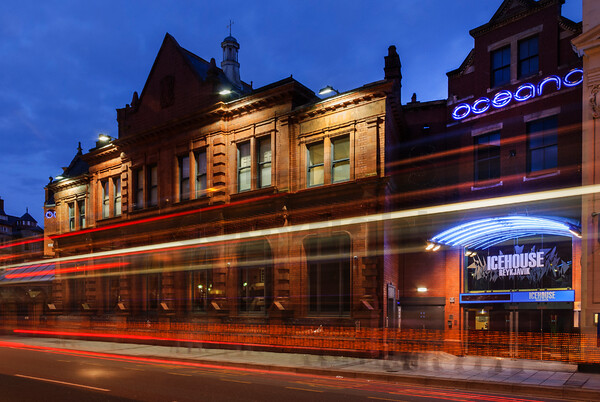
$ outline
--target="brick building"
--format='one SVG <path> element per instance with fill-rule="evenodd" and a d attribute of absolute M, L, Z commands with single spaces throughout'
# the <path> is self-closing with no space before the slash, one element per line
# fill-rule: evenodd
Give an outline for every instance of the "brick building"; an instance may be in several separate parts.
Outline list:
<path fill-rule="evenodd" d="M 408 168 L 413 165 L 423 167 L 417 175 L 405 174 L 399 184 L 408 190 L 401 203 L 408 206 L 445 205 L 446 214 L 430 208 L 427 214 L 401 223 L 399 230 L 407 251 L 400 256 L 400 325 L 405 328 L 466 329 L 494 330 L 515 333 L 526 331 L 567 332 L 578 326 L 581 297 L 580 234 L 581 216 L 580 200 L 563 190 L 581 186 L 581 101 L 582 63 L 569 42 L 581 32 L 581 25 L 561 16 L 562 0 L 505 0 L 487 23 L 470 31 L 475 44 L 458 69 L 448 72 L 448 102 L 410 102 L 404 112 L 414 128 L 402 141 L 400 165 Z"/>
<path fill-rule="evenodd" d="M 323 99 L 291 77 L 255 89 L 240 79 L 239 44 L 231 35 L 222 42 L 223 60 L 219 69 L 213 59 L 208 62 L 181 47 L 171 35 L 166 34 L 141 94 L 134 93 L 131 103 L 117 111 L 119 138 L 102 137 L 88 153 L 79 149 L 70 166 L 46 186 L 45 252 L 57 262 L 50 313 L 59 317 L 84 314 L 128 320 L 179 320 L 221 322 L 285 322 L 320 324 L 380 326 L 395 320 L 397 273 L 396 257 L 384 251 L 383 243 L 392 243 L 382 222 L 355 223 L 352 218 L 381 213 L 392 207 L 385 202 L 395 183 L 391 173 L 400 109 L 400 60 L 393 45 L 385 59 L 385 79 Z"/>
<path fill-rule="evenodd" d="M 33 281 L 28 277 L 36 268 L 27 267 L 27 268 L 15 270 L 7 269 L 0 270 L 0 317 L 15 319 L 19 318 L 23 320 L 28 319 L 34 320 L 42 313 L 47 296 L 50 292 L 53 275 L 35 276 Z M 21 216 L 6 214 L 4 207 L 4 200 L 0 198 L 0 263 L 4 266 L 9 266 L 13 264 L 21 264 L 34 260 L 38 260 L 42 257 L 43 251 L 39 240 L 43 234 L 43 229 L 38 226 L 37 222 L 27 211 Z"/>
<path fill-rule="evenodd" d="M 600 4 L 590 0 L 583 0 L 583 33 L 572 41 L 583 58 L 584 77 L 582 99 L 583 109 L 582 117 L 583 121 L 582 158 L 582 184 L 586 187 L 598 187 L 600 183 L 600 164 L 597 157 L 600 144 L 598 137 L 600 110 L 598 99 L 598 92 L 600 92 L 600 58 L 598 37 L 600 36 Z M 598 221 L 600 208 L 600 198 L 596 190 L 582 197 L 582 311 L 581 324 L 583 333 L 598 333 L 598 315 L 600 315 L 600 276 L 597 271 L 600 266 L 600 225 Z"/>

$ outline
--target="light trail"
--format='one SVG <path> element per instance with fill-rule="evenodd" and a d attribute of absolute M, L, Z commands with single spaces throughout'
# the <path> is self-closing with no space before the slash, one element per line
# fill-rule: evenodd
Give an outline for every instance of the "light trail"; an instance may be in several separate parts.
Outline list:
<path fill-rule="evenodd" d="M 41 264 L 58 263 L 93 258 L 117 256 L 126 254 L 153 251 L 168 250 L 178 247 L 209 245 L 216 242 L 229 242 L 276 235 L 288 234 L 362 224 L 374 223 L 394 220 L 456 212 L 524 203 L 559 199 L 600 193 L 600 184 L 563 189 L 546 191 L 517 195 L 506 196 L 463 202 L 390 212 L 325 221 L 306 223 L 295 225 L 264 229 L 221 235 L 147 245 L 80 255 L 43 260 L 33 261 L 28 264 L 18 264 L 8 265 L 3 268 L 20 267 L 33 264 Z"/>

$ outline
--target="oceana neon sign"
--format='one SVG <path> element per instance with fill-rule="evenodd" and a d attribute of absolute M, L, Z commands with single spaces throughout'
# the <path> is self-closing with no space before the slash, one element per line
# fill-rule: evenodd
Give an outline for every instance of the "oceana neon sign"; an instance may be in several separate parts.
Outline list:
<path fill-rule="evenodd" d="M 472 113 L 476 115 L 483 114 L 492 107 L 498 109 L 504 107 L 510 103 L 513 99 L 518 102 L 523 102 L 535 97 L 543 94 L 545 86 L 549 84 L 555 86 L 556 90 L 560 90 L 562 86 L 569 87 L 577 86 L 583 82 L 583 70 L 579 67 L 568 72 L 562 79 L 556 75 L 551 75 L 543 79 L 536 85 L 529 83 L 523 84 L 516 89 L 514 93 L 507 90 L 502 90 L 496 93 L 492 98 L 482 97 L 474 101 L 472 105 L 466 103 L 462 103 L 456 106 L 452 113 L 452 117 L 456 120 L 464 119 Z"/>

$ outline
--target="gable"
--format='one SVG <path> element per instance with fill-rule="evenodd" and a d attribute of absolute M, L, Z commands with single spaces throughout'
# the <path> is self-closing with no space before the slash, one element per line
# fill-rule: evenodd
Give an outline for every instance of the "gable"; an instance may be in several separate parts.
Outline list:
<path fill-rule="evenodd" d="M 509 23 L 523 18 L 539 11 L 547 7 L 564 3 L 564 0 L 504 0 L 492 17 L 489 22 L 479 27 L 475 28 L 470 31 L 471 36 L 476 37 L 481 35 L 484 33 Z"/>
<path fill-rule="evenodd" d="M 119 130 L 119 138 L 169 123 L 170 121 L 182 119 L 201 109 L 220 101 L 217 88 L 229 82 L 222 71 L 216 65 L 214 59 L 209 62 L 182 48 L 172 36 L 167 32 L 138 100 L 135 95 L 131 105 L 118 110 Z"/>

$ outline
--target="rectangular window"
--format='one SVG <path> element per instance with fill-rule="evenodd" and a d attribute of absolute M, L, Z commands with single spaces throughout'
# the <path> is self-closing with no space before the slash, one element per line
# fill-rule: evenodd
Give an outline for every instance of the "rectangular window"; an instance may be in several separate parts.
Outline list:
<path fill-rule="evenodd" d="M 318 142 L 307 146 L 308 172 L 308 186 L 315 186 L 324 184 L 324 142 Z"/>
<path fill-rule="evenodd" d="M 147 180 L 148 184 L 148 206 L 152 207 L 158 205 L 158 176 L 157 165 L 149 165 L 147 168 L 148 178 Z"/>
<path fill-rule="evenodd" d="M 113 179 L 113 198 L 114 196 L 113 202 L 113 206 L 114 216 L 120 216 L 122 211 L 121 210 L 122 203 L 121 196 L 121 177 L 117 177 Z"/>
<path fill-rule="evenodd" d="M 338 182 L 350 180 L 350 140 L 349 136 L 344 136 L 338 138 L 332 139 L 332 183 Z"/>
<path fill-rule="evenodd" d="M 195 153 L 196 164 L 196 199 L 206 195 L 207 185 L 207 159 L 206 150 L 202 150 Z"/>
<path fill-rule="evenodd" d="M 144 174 L 143 169 L 139 168 L 133 172 L 134 184 L 134 198 L 135 196 L 134 207 L 136 209 L 140 209 L 144 207 Z"/>
<path fill-rule="evenodd" d="M 539 171 L 554 169 L 558 168 L 558 141 L 557 118 L 556 116 L 546 118 L 527 123 L 527 139 L 528 161 L 528 173 Z"/>
<path fill-rule="evenodd" d="M 538 37 L 536 36 L 520 41 L 518 44 L 518 78 L 524 78 L 538 73 L 539 69 Z"/>
<path fill-rule="evenodd" d="M 78 206 L 79 212 L 78 210 L 79 216 L 79 227 L 80 229 L 85 228 L 86 224 L 86 220 L 85 215 L 86 217 L 85 210 L 85 200 L 81 200 L 79 201 L 78 202 Z"/>
<path fill-rule="evenodd" d="M 492 179 L 496 179 L 500 177 L 500 131 L 478 136 L 474 138 L 475 168 L 474 177 L 475 181 L 483 181 Z"/>
<path fill-rule="evenodd" d="M 500 49 L 496 50 L 491 53 L 491 87 L 494 87 L 506 84 L 510 82 L 510 46 L 507 46 Z"/>
<path fill-rule="evenodd" d="M 102 181 L 101 182 L 101 186 L 102 208 L 102 218 L 108 218 L 109 216 L 110 199 L 109 198 L 109 184 L 108 180 L 104 180 Z"/>
<path fill-rule="evenodd" d="M 179 187 L 179 201 L 189 200 L 190 196 L 190 181 L 189 156 L 182 156 L 178 158 L 178 165 Z"/>
<path fill-rule="evenodd" d="M 72 201 L 71 203 L 68 203 L 68 211 L 69 225 L 69 229 L 70 231 L 74 231 L 75 229 L 75 205 Z"/>
<path fill-rule="evenodd" d="M 259 139 L 258 144 L 258 181 L 259 179 L 258 187 L 260 188 L 269 187 L 271 184 L 271 161 L 272 157 L 271 150 L 271 137 L 267 135 L 267 137 Z"/>
<path fill-rule="evenodd" d="M 251 189 L 251 163 L 250 142 L 249 141 L 238 144 L 238 192 L 246 191 Z"/>

